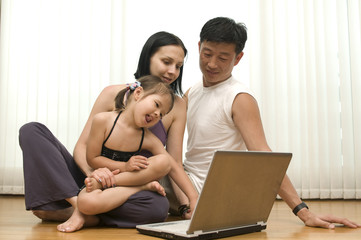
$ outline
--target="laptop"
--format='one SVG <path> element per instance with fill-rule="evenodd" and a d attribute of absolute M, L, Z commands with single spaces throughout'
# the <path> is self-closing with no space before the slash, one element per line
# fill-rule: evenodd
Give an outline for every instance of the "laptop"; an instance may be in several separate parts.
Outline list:
<path fill-rule="evenodd" d="M 140 233 L 157 237 L 168 239 L 214 239 L 249 233 L 256 232 L 266 229 L 267 221 L 278 192 L 281 183 L 284 177 L 293 153 L 267 152 L 245 151 L 216 151 L 215 153 L 202 190 L 199 197 L 191 219 L 185 220 L 139 225 L 135 227 Z"/>

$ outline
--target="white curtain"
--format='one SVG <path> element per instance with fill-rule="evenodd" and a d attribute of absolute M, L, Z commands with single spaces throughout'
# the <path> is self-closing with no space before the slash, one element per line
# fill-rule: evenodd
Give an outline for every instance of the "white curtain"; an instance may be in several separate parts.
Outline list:
<path fill-rule="evenodd" d="M 273 150 L 290 151 L 294 154 L 288 173 L 301 198 L 361 198 L 361 79 L 360 2 L 356 0 L 318 0 L 292 1 L 284 0 L 270 1 L 264 0 L 253 4 L 250 11 L 254 13 L 250 22 L 252 23 L 250 41 L 253 42 L 250 50 L 251 86 L 257 93 L 267 137 Z"/>
<path fill-rule="evenodd" d="M 114 25 L 119 26 L 113 18 L 112 10 L 119 8 L 119 4 L 108 1 L 91 1 L 87 0 L 79 1 L 66 0 L 58 1 L 15 1 L 2 1 L 1 12 L 1 43 L 0 120 L 0 193 L 23 193 L 22 154 L 18 144 L 18 130 L 24 124 L 31 121 L 38 121 L 45 124 L 71 152 L 89 114 L 94 101 L 102 88 L 109 84 L 113 80 L 121 77 L 115 68 L 121 64 L 117 56 L 121 43 L 111 38 L 111 29 Z"/>
<path fill-rule="evenodd" d="M 47 125 L 71 152 L 86 120 L 96 97 L 105 85 L 132 81 L 140 51 L 146 39 L 154 32 L 164 30 L 178 35 L 185 43 L 189 51 L 184 70 L 184 90 L 199 80 L 197 44 L 201 27 L 208 19 L 218 16 L 227 16 L 246 23 L 249 34 L 244 57 L 234 71 L 236 78 L 250 85 L 258 100 L 269 145 L 275 151 L 291 151 L 294 155 L 288 173 L 302 198 L 361 198 L 361 98 L 361 76 L 360 4 L 358 0 L 259 0 L 224 0 L 220 9 L 218 1 L 206 1 L 130 0 L 92 0 L 46 0 L 3 0 L 1 5 L 0 78 L 0 193 L 23 193 L 22 158 L 17 138 L 19 126 L 30 121 L 40 121 Z"/>

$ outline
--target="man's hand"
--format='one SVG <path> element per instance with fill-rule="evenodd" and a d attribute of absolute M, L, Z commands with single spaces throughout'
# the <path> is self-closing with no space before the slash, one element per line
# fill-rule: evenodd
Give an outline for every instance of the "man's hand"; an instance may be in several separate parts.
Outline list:
<path fill-rule="evenodd" d="M 297 214 L 300 219 L 304 222 L 306 226 L 313 227 L 318 227 L 330 229 L 334 229 L 335 227 L 335 223 L 338 224 L 342 224 L 345 226 L 352 228 L 357 228 L 361 227 L 361 225 L 351 221 L 345 218 L 342 218 L 331 215 L 318 215 L 314 214 L 307 209 L 303 208 L 305 209 L 300 210 L 298 214 Z"/>

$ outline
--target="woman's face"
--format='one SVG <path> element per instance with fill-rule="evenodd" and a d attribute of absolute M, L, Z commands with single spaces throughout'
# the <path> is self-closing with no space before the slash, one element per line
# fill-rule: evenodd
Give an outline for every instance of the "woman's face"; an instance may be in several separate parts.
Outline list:
<path fill-rule="evenodd" d="M 180 73 L 180 69 L 183 65 L 185 56 L 182 47 L 175 45 L 166 45 L 168 46 L 163 46 L 158 49 L 153 55 L 150 59 L 150 74 L 156 76 L 160 78 L 165 82 L 169 84 L 175 81 L 178 77 Z"/>

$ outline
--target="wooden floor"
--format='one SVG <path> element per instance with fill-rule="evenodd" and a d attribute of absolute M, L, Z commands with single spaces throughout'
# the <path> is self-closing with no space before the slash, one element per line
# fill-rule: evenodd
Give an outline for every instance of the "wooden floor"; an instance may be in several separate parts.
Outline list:
<path fill-rule="evenodd" d="M 158 239 L 140 234 L 134 229 L 96 228 L 87 228 L 74 233 L 61 233 L 56 230 L 57 223 L 42 222 L 29 212 L 25 211 L 23 196 L 6 196 L 0 195 L 0 240 L 43 240 L 58 239 L 81 240 L 97 240 L 101 239 L 122 240 L 134 239 L 139 240 Z M 251 239 L 255 240 L 266 239 L 311 239 L 315 240 L 328 239 L 337 239 L 341 240 L 350 239 L 361 240 L 361 228 L 357 229 L 351 229 L 343 227 L 338 227 L 334 230 L 305 227 L 301 221 L 295 217 L 283 201 L 277 200 L 274 206 L 268 221 L 267 229 L 261 232 L 231 237 L 226 239 Z M 305 201 L 315 213 L 330 213 L 342 217 L 346 217 L 355 221 L 361 224 L 361 201 Z"/>

